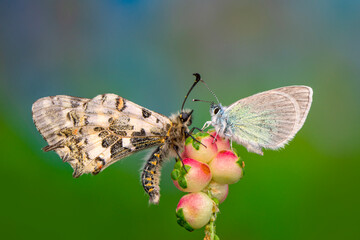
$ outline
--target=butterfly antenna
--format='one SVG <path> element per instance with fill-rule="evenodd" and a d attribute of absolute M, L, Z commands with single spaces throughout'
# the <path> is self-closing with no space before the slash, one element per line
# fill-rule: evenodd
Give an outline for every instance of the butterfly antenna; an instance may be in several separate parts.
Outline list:
<path fill-rule="evenodd" d="M 208 86 L 205 82 L 204 80 L 200 79 L 200 80 L 207 88 L 212 94 L 216 99 L 218 103 L 219 105 L 220 103 L 216 95 L 215 94 Z"/>
<path fill-rule="evenodd" d="M 189 95 L 192 90 L 197 84 L 199 81 L 203 81 L 201 79 L 201 77 L 199 73 L 197 73 L 192 74 L 196 77 L 195 81 L 191 87 L 186 95 L 181 108 L 181 112 L 182 112 L 186 101 Z"/>
<path fill-rule="evenodd" d="M 214 104 L 214 102 L 210 101 L 202 100 L 198 99 L 194 99 L 191 101 L 195 102 L 199 101 L 200 102 L 204 102 L 212 104 Z"/>

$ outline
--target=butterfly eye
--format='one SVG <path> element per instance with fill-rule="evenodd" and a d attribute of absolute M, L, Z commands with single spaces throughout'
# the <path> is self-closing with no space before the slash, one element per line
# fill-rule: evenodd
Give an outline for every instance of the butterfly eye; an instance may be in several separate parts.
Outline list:
<path fill-rule="evenodd" d="M 214 111 L 215 116 L 216 115 L 220 109 L 219 108 L 215 108 Z"/>
<path fill-rule="evenodd" d="M 188 121 L 192 114 L 193 110 L 189 111 L 191 112 L 184 112 L 180 114 L 180 119 L 183 123 L 184 122 Z"/>

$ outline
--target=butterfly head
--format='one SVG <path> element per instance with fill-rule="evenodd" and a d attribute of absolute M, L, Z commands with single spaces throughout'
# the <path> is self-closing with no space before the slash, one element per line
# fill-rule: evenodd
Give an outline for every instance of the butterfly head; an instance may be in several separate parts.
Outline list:
<path fill-rule="evenodd" d="M 182 110 L 182 111 L 179 115 L 179 119 L 181 123 L 187 126 L 190 126 L 192 123 L 192 116 L 193 110 Z"/>
<path fill-rule="evenodd" d="M 223 106 L 219 103 L 217 104 L 211 103 L 210 110 L 211 117 L 217 116 L 221 116 L 224 112 L 224 110 Z"/>

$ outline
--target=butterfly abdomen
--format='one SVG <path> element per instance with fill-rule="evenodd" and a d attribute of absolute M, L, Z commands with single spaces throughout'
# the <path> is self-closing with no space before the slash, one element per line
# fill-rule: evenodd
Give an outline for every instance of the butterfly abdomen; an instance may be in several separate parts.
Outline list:
<path fill-rule="evenodd" d="M 160 181 L 160 173 L 163 161 L 164 160 L 166 156 L 163 154 L 167 151 L 163 151 L 164 145 L 161 146 L 156 148 L 156 150 L 152 153 L 150 157 L 146 162 L 144 166 L 143 171 L 141 176 L 141 180 L 143 187 L 145 191 L 149 196 L 149 202 L 153 204 L 157 204 L 159 203 L 160 195 L 160 189 L 159 185 Z"/>

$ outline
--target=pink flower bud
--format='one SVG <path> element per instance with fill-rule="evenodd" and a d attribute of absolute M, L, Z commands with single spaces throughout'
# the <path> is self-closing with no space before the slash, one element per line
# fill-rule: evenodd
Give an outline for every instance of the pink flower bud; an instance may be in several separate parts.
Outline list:
<path fill-rule="evenodd" d="M 206 187 L 209 183 L 211 179 L 211 173 L 210 169 L 208 165 L 190 158 L 183 159 L 184 167 L 178 163 L 175 164 L 175 167 L 172 173 L 172 178 L 175 185 L 179 190 L 186 192 L 196 192 L 200 191 Z"/>
<path fill-rule="evenodd" d="M 199 229 L 209 222 L 210 219 L 213 212 L 214 206 L 214 202 L 209 198 L 207 194 L 200 192 L 195 193 L 191 193 L 186 195 L 181 198 L 179 202 L 176 210 L 176 214 L 178 219 L 178 224 L 186 228 L 187 230 L 192 231 L 195 229 Z"/>
<path fill-rule="evenodd" d="M 214 181 L 211 181 L 209 185 L 202 191 L 205 193 L 207 193 L 209 190 L 211 194 L 211 195 L 216 198 L 219 202 L 220 203 L 222 203 L 226 198 L 228 194 L 229 189 L 228 184 L 221 184 Z"/>
<path fill-rule="evenodd" d="M 228 139 L 222 138 L 218 136 L 217 135 L 215 142 L 217 146 L 218 152 L 222 151 L 223 150 L 230 150 L 230 141 Z M 215 138 L 216 134 L 216 131 L 209 131 L 208 133 L 211 135 Z"/>
<path fill-rule="evenodd" d="M 211 134 L 206 133 L 202 133 L 200 132 L 194 135 L 194 136 L 197 140 L 201 142 L 202 144 L 194 140 L 190 137 L 186 138 L 186 143 L 184 151 L 182 155 L 183 158 L 188 157 L 204 163 L 207 163 L 211 161 L 215 156 L 218 151 L 217 147 L 214 141 L 214 138 L 209 135 Z M 202 146 L 205 145 L 206 147 Z"/>
<path fill-rule="evenodd" d="M 210 163 L 209 165 L 212 173 L 213 180 L 216 182 L 224 184 L 232 184 L 237 182 L 242 176 L 243 175 L 242 162 L 239 157 L 237 157 L 235 153 L 231 151 L 220 151 L 216 156 Z"/>

